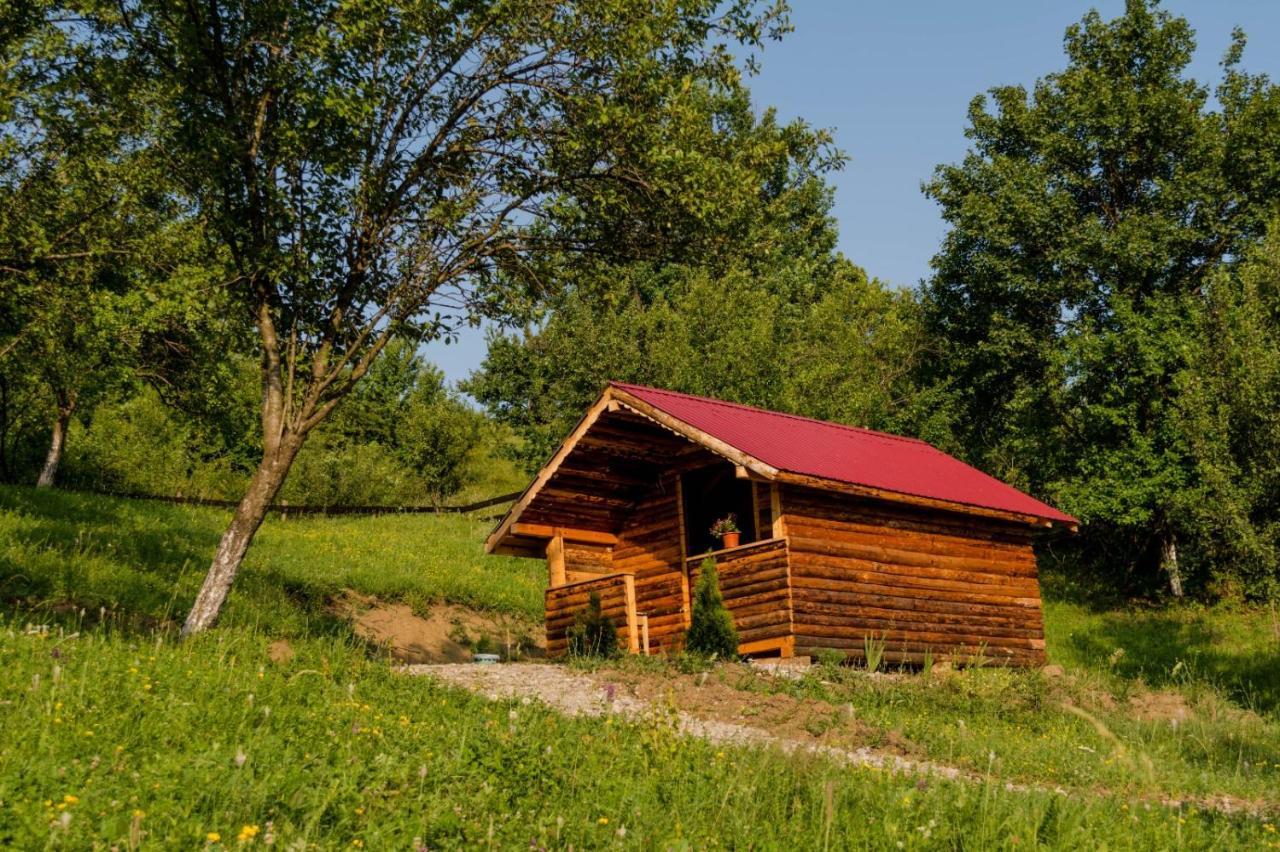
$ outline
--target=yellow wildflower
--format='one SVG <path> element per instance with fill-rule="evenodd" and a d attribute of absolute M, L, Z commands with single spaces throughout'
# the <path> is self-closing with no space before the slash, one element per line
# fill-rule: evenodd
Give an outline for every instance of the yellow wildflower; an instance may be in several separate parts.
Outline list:
<path fill-rule="evenodd" d="M 77 796 L 70 794 L 64 795 L 64 802 L 68 805 L 73 805 L 78 804 L 79 800 Z"/>
<path fill-rule="evenodd" d="M 253 824 L 251 825 L 245 825 L 240 829 L 237 840 L 242 843 L 252 841 L 260 831 L 259 825 Z"/>
<path fill-rule="evenodd" d="M 209 843 L 218 843 L 221 839 L 220 833 L 215 831 L 206 833 L 206 841 Z"/>
<path fill-rule="evenodd" d="M 602 826 L 609 824 L 609 819 L 603 816 L 598 819 L 598 824 Z"/>

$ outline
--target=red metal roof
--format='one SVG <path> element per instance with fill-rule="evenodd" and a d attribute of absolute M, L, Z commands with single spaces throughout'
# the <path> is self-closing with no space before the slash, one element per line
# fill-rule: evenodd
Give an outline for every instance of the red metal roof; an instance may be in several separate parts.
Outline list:
<path fill-rule="evenodd" d="M 1073 525 L 1076 519 L 964 463 L 921 440 L 643 386 L 612 382 L 613 386 L 779 470 L 910 495 L 1038 517 Z"/>

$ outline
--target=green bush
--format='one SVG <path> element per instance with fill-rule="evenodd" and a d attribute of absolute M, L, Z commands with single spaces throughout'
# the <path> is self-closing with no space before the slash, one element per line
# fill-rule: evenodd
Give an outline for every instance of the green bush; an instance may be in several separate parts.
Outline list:
<path fill-rule="evenodd" d="M 692 607 L 691 620 L 686 639 L 686 649 L 693 653 L 725 659 L 737 658 L 738 637 L 729 612 L 724 604 L 718 582 L 718 576 L 714 560 L 709 558 L 703 561 Z"/>
<path fill-rule="evenodd" d="M 568 631 L 568 649 L 571 656 L 580 657 L 610 657 L 616 654 L 618 647 L 617 629 L 612 620 L 604 615 L 599 593 L 591 592 L 587 607 L 575 615 L 574 621 Z"/>

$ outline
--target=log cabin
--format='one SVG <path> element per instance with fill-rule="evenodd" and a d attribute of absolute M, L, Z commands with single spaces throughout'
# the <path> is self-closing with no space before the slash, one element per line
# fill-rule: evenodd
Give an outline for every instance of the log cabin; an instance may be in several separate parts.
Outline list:
<path fill-rule="evenodd" d="M 715 560 L 724 599 L 739 633 L 741 655 L 800 657 L 830 648 L 858 660 L 869 646 L 881 648 L 885 660 L 912 663 L 932 659 L 986 659 L 1030 667 L 1044 662 L 1043 623 L 1034 543 L 1049 530 L 1076 530 L 1077 520 L 919 440 L 649 387 L 611 382 L 484 542 L 486 552 L 545 559 L 548 575 L 545 602 L 547 650 L 552 657 L 566 652 L 568 627 L 595 593 L 619 630 L 620 645 L 634 653 L 663 653 L 679 649 L 691 616 L 691 596 L 704 558 Z M 731 513 L 737 517 L 741 541 L 729 548 L 709 533 L 714 521 Z"/>

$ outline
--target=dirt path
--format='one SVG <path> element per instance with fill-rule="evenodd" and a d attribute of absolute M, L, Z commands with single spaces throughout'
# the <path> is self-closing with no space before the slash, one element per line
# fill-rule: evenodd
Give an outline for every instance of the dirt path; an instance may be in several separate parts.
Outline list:
<path fill-rule="evenodd" d="M 567 716 L 617 716 L 633 721 L 668 713 L 681 734 L 699 737 L 715 744 L 775 747 L 787 753 L 803 752 L 821 755 L 848 765 L 920 776 L 981 783 L 989 780 L 976 772 L 919 758 L 922 750 L 904 739 L 864 726 L 851 716 L 852 706 L 844 709 L 813 699 L 798 699 L 788 695 L 743 690 L 705 675 L 654 675 L 606 670 L 587 673 L 558 665 L 530 663 L 494 665 L 456 664 L 402 666 L 403 673 L 428 676 L 494 700 L 538 701 Z M 1271 810 L 1264 804 L 1228 796 L 1185 798 L 1138 796 L 1152 803 L 1174 808 L 1190 805 L 1222 812 L 1264 816 Z M 1001 784 L 1008 791 L 1068 795 L 1081 792 L 1059 787 L 1006 781 Z M 1108 795 L 1107 790 L 1092 790 L 1095 795 Z M 762 670 L 756 677 L 772 676 Z"/>
<path fill-rule="evenodd" d="M 537 700 L 566 715 L 604 716 L 612 714 L 635 720 L 663 711 L 660 705 L 645 695 L 653 686 L 647 682 L 641 687 L 635 675 L 606 672 L 586 673 L 555 665 L 518 663 L 486 666 L 468 664 L 404 666 L 402 671 L 417 675 L 427 675 L 493 699 Z M 679 732 L 719 744 L 776 746 L 788 752 L 802 750 L 825 754 L 861 766 L 954 778 L 964 777 L 965 773 L 957 768 L 908 759 L 890 751 L 865 747 L 845 747 L 823 743 L 821 737 L 810 736 L 807 743 L 794 735 L 795 724 L 786 724 L 784 730 L 776 733 L 757 726 L 715 718 L 707 710 L 720 702 L 714 700 L 690 709 L 677 709 L 674 714 Z M 806 705 L 787 696 L 741 693 L 742 703 L 771 704 L 780 709 L 786 704 Z M 786 723 L 804 722 L 817 717 L 798 708 L 796 713 L 769 713 L 763 721 L 787 715 Z M 710 692 L 720 694 L 719 684 L 707 683 Z M 840 710 L 815 701 L 835 714 Z"/>

